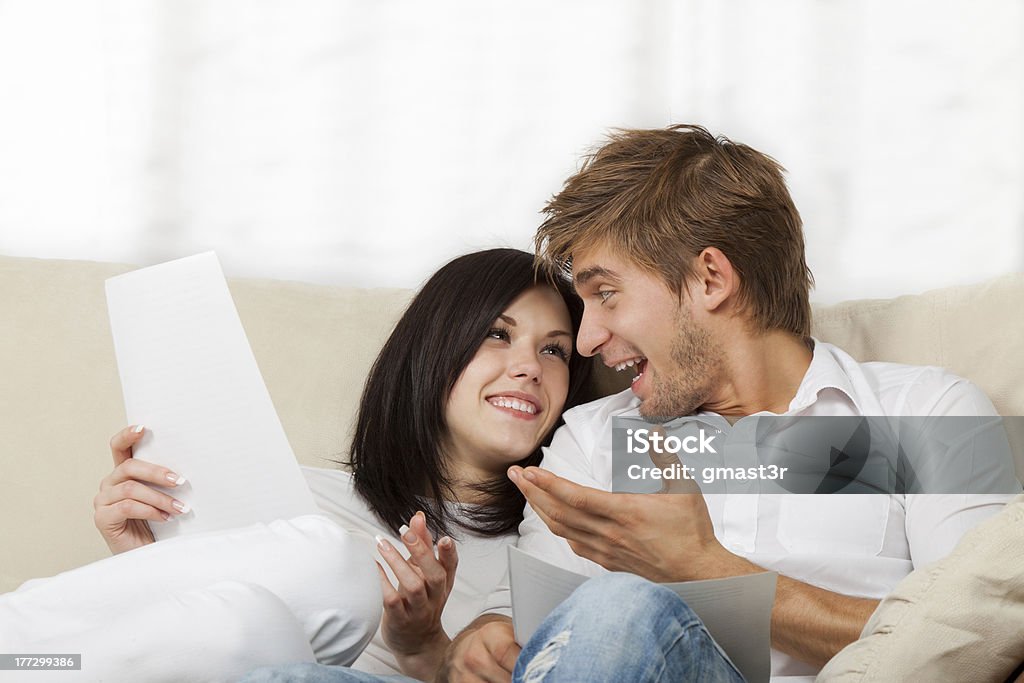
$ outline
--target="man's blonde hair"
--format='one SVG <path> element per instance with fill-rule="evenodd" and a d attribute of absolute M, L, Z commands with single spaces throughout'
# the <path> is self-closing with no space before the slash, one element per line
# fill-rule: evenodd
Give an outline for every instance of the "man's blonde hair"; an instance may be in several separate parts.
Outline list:
<path fill-rule="evenodd" d="M 661 279 L 678 295 L 694 274 L 692 260 L 707 247 L 716 247 L 725 254 L 740 278 L 739 301 L 757 331 L 781 329 L 806 337 L 810 329 L 809 291 L 814 281 L 805 261 L 801 220 L 783 179 L 784 169 L 773 159 L 745 145 L 712 135 L 697 125 L 675 125 L 664 129 L 615 131 L 604 145 L 588 156 L 580 169 L 545 206 L 546 218 L 535 235 L 535 248 L 540 259 L 563 269 L 571 265 L 572 255 L 597 246 L 605 246 Z"/>

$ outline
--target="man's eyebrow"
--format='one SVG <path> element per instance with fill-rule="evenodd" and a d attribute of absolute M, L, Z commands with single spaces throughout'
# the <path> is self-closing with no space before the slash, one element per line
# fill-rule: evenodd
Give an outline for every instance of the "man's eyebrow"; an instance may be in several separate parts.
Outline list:
<path fill-rule="evenodd" d="M 601 266 L 595 266 L 580 271 L 574 277 L 574 286 L 578 288 L 596 277 L 602 277 L 617 282 L 621 280 L 615 272 Z"/>

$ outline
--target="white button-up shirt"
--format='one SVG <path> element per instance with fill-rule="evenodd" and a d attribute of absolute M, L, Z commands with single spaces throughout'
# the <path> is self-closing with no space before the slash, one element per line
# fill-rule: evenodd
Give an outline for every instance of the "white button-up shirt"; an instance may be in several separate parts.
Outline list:
<path fill-rule="evenodd" d="M 717 539 L 729 550 L 761 566 L 824 589 L 852 596 L 881 598 L 914 569 L 947 555 L 966 531 L 998 511 L 1014 495 L 974 494 L 848 495 L 776 495 L 724 493 L 705 496 Z M 939 368 L 876 362 L 860 363 L 833 345 L 816 341 L 811 363 L 785 415 L 790 416 L 996 416 L 995 409 L 982 391 L 974 385 Z M 639 399 L 630 390 L 566 411 L 565 422 L 544 452 L 543 467 L 580 484 L 605 490 L 612 488 L 612 417 L 638 417 Z M 520 528 L 520 548 L 564 568 L 593 577 L 605 569 L 575 554 L 563 538 L 553 535 L 529 505 Z M 816 668 L 775 650 L 771 651 L 773 677 L 815 674 Z M 502 587 L 488 599 L 488 610 L 510 614 L 510 594 Z M 1012 480 L 1013 462 L 994 465 L 1005 468 Z M 1014 478 L 1014 493 L 1021 490 Z"/>

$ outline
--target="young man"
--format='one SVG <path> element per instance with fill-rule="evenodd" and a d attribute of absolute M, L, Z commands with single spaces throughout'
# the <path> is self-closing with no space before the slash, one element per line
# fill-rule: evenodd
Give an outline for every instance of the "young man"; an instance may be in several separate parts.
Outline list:
<path fill-rule="evenodd" d="M 528 499 L 519 547 L 574 571 L 603 577 L 587 583 L 552 615 L 521 653 L 513 639 L 507 591 L 491 597 L 495 613 L 483 615 L 452 643 L 442 675 L 451 681 L 525 680 L 741 680 L 696 618 L 675 595 L 651 583 L 716 578 L 772 570 L 780 573 L 772 616 L 773 676 L 810 675 L 858 635 L 881 597 L 914 568 L 945 556 L 966 530 L 998 511 L 1011 496 L 945 495 L 776 496 L 751 494 L 637 495 L 611 493 L 611 418 L 638 415 L 654 423 L 685 416 L 722 416 L 732 424 L 749 415 L 824 416 L 907 416 L 996 415 L 980 389 L 939 369 L 880 363 L 859 363 L 836 347 L 810 339 L 809 291 L 813 280 L 805 262 L 801 222 L 776 162 L 752 148 L 713 136 L 698 126 L 675 126 L 662 130 L 622 131 L 592 155 L 546 208 L 547 218 L 535 237 L 539 257 L 569 269 L 586 309 L 577 342 L 583 355 L 599 355 L 606 365 L 637 372 L 630 390 L 569 411 L 544 457 L 543 468 L 512 469 L 509 475 Z M 993 476 L 1013 479 L 1012 463 L 994 458 L 985 464 Z M 632 572 L 643 579 L 605 572 Z"/>

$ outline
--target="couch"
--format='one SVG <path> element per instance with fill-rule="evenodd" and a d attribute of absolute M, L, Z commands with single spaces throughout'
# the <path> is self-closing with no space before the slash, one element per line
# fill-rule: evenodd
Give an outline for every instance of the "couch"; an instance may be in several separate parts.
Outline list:
<path fill-rule="evenodd" d="M 133 267 L 119 264 L 0 256 L 0 521 L 0 592 L 10 591 L 29 578 L 47 576 L 106 556 L 109 552 L 92 525 L 92 501 L 100 480 L 112 467 L 107 441 L 125 422 L 119 380 L 107 320 L 103 281 Z M 412 295 L 408 290 L 334 287 L 261 279 L 230 279 L 229 286 L 262 373 L 297 459 L 305 465 L 328 467 L 345 454 L 349 430 L 366 373 L 385 337 Z M 981 283 L 891 299 L 856 301 L 814 308 L 814 335 L 841 346 L 857 358 L 943 366 L 978 383 L 1003 415 L 1024 415 L 1024 315 L 1024 273 Z M 619 389 L 626 379 L 598 371 L 591 391 L 595 397 Z M 1024 474 L 1024 434 L 1010 434 L 1017 458 L 1018 475 Z"/>

